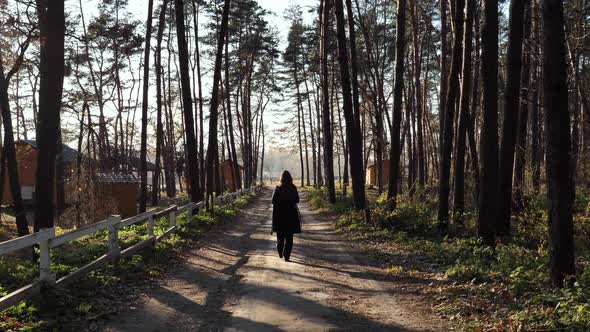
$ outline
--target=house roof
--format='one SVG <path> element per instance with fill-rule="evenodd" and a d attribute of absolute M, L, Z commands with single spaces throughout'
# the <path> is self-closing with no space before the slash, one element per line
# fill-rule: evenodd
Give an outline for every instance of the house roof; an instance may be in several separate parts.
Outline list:
<path fill-rule="evenodd" d="M 64 144 L 62 144 L 62 148 L 63 160 L 66 163 L 73 163 L 77 161 L 78 155 L 78 151 Z M 38 148 L 36 140 L 20 140 L 16 142 L 30 145 L 36 149 L 38 149 Z"/>
<path fill-rule="evenodd" d="M 138 183 L 140 182 L 139 178 L 135 175 L 131 173 L 132 174 L 122 173 L 112 172 L 110 173 L 96 173 L 96 181 L 100 183 Z"/>
<path fill-rule="evenodd" d="M 77 162 L 78 155 L 78 151 L 72 148 L 65 144 L 62 144 L 63 158 L 65 163 L 73 163 Z M 125 158 L 122 162 L 123 164 L 127 165 L 133 169 L 139 169 L 141 159 L 138 157 L 139 153 L 138 151 L 132 151 L 132 155 Z M 36 140 L 20 140 L 16 143 L 27 144 L 37 149 L 38 149 Z M 156 165 L 152 162 L 148 160 L 147 165 L 148 171 L 155 171 Z"/>

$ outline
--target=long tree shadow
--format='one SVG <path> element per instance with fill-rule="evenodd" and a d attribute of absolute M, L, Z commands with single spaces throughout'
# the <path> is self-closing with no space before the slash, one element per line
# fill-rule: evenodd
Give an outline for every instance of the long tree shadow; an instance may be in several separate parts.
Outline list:
<path fill-rule="evenodd" d="M 318 322 L 329 325 L 335 330 L 358 331 L 412 331 L 393 324 L 386 324 L 345 309 L 335 307 L 307 297 L 302 293 L 257 283 L 248 283 L 243 280 L 249 270 L 258 269 L 277 278 L 295 278 L 307 284 L 317 284 L 318 289 L 331 288 L 337 290 L 346 289 L 355 293 L 383 295 L 383 291 L 359 288 L 310 274 L 305 274 L 276 267 L 247 265 L 253 256 L 262 259 L 273 251 L 274 242 L 267 237 L 261 238 L 269 229 L 268 222 L 270 217 L 269 206 L 259 207 L 242 212 L 242 222 L 234 229 L 220 232 L 191 252 L 186 262 L 169 276 L 170 286 L 160 286 L 150 292 L 149 296 L 172 312 L 172 323 L 157 315 L 151 316 L 157 326 L 165 326 L 169 330 L 207 330 L 282 331 L 281 327 L 236 316 L 227 309 L 237 304 L 243 296 L 287 312 L 291 312 L 305 321 Z M 310 235 L 317 238 L 312 243 L 306 242 L 304 234 L 297 250 L 301 257 L 293 260 L 293 264 L 299 264 L 312 269 L 322 269 L 357 279 L 378 281 L 383 279 L 382 275 L 365 271 L 362 263 L 343 258 L 345 254 L 338 246 L 345 242 L 337 240 L 326 243 L 318 250 L 318 243 L 322 236 L 331 237 L 336 236 L 332 231 L 311 230 Z M 150 316 L 143 313 L 139 319 L 145 319 Z M 191 323 L 183 325 L 181 321 Z"/>
<path fill-rule="evenodd" d="M 223 309 L 229 297 L 234 297 L 246 293 L 251 297 L 295 313 L 309 321 L 323 321 L 334 327 L 335 330 L 374 331 L 412 331 L 398 326 L 387 325 L 348 311 L 327 306 L 303 297 L 297 294 L 273 287 L 249 284 L 245 286 L 239 282 L 244 276 L 235 272 L 247 264 L 250 257 L 247 253 L 250 248 L 244 248 L 244 255 L 238 261 L 218 272 L 224 274 L 229 278 L 219 278 L 218 274 L 212 274 L 193 268 L 189 271 L 180 275 L 188 284 L 198 288 L 207 288 L 207 295 L 202 305 L 166 288 L 161 288 L 156 292 L 154 297 L 160 302 L 191 317 L 196 321 L 202 321 L 201 330 L 229 328 L 233 326 L 246 331 L 280 331 L 281 329 L 271 325 L 233 316 L 232 313 Z M 321 287 L 323 282 L 316 281 Z M 279 271 L 286 274 L 291 272 Z"/>

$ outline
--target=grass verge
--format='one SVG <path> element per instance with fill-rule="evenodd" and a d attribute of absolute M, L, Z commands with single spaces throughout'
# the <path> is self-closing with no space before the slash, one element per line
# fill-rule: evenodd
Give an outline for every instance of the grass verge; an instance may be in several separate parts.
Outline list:
<path fill-rule="evenodd" d="M 549 279 L 549 258 L 544 195 L 529 196 L 526 212 L 514 218 L 512 238 L 498 243 L 495 248 L 482 245 L 475 237 L 475 216 L 467 212 L 464 225 L 452 224 L 448 232 L 442 234 L 437 230 L 436 220 L 437 202 L 425 194 L 422 199 L 400 197 L 397 209 L 392 212 L 386 207 L 384 196 L 378 197 L 373 193 L 370 197 L 372 225 L 364 222 L 363 213 L 353 211 L 348 199 L 338 201 L 331 209 L 337 211 L 339 216 L 336 226 L 338 230 L 362 245 L 372 256 L 378 258 L 392 277 L 422 279 L 420 291 L 431 299 L 437 312 L 453 322 L 459 329 L 479 331 L 522 331 L 555 329 L 590 330 L 590 252 L 589 248 L 590 220 L 590 206 L 588 196 L 581 193 L 577 195 L 575 223 L 576 233 L 576 261 L 578 274 L 572 287 L 561 289 L 552 289 Z M 310 189 L 308 193 L 309 201 L 317 208 L 328 208 L 325 191 Z M 401 255 L 407 259 L 391 264 Z M 434 276 L 439 282 L 428 282 Z M 420 262 L 415 265 L 407 260 Z"/>

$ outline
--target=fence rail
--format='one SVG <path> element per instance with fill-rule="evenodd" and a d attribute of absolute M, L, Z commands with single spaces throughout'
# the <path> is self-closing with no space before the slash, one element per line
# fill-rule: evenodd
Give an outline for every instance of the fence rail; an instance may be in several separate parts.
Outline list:
<path fill-rule="evenodd" d="M 205 206 L 205 202 L 189 203 L 180 207 L 175 204 L 162 209 L 156 209 L 122 220 L 120 216 L 112 216 L 100 222 L 80 228 L 56 237 L 54 228 L 40 230 L 39 232 L 0 243 L 0 257 L 10 253 L 36 245 L 39 245 L 39 278 L 31 283 L 0 298 L 0 312 L 40 292 L 42 286 L 63 286 L 76 280 L 88 273 L 109 262 L 115 263 L 122 259 L 130 256 L 147 247 L 153 246 L 159 241 L 171 234 L 177 229 L 176 220 L 177 216 L 187 211 L 190 217 L 202 213 Z M 91 262 L 71 273 L 56 280 L 56 276 L 51 272 L 51 249 L 103 230 L 108 230 L 108 252 Z M 118 234 L 119 229 L 144 222 L 148 225 L 148 238 L 141 241 L 123 250 L 120 249 Z M 257 186 L 216 197 L 212 200 L 214 205 L 233 201 L 245 194 L 257 191 Z M 169 227 L 161 234 L 157 236 L 154 234 L 155 220 L 163 217 L 167 218 Z"/>

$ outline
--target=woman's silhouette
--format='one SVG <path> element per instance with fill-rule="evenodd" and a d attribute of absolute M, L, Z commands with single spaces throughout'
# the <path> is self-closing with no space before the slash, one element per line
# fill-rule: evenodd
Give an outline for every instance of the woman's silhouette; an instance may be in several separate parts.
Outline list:
<path fill-rule="evenodd" d="M 296 186 L 294 185 L 292 175 L 287 171 L 283 171 L 281 178 L 281 184 L 275 188 L 272 199 L 273 209 L 272 232 L 277 232 L 277 248 L 280 258 L 285 258 L 285 261 L 289 261 L 293 243 L 293 234 L 301 233 L 301 226 L 299 212 L 297 206 L 299 202 L 299 197 Z"/>

